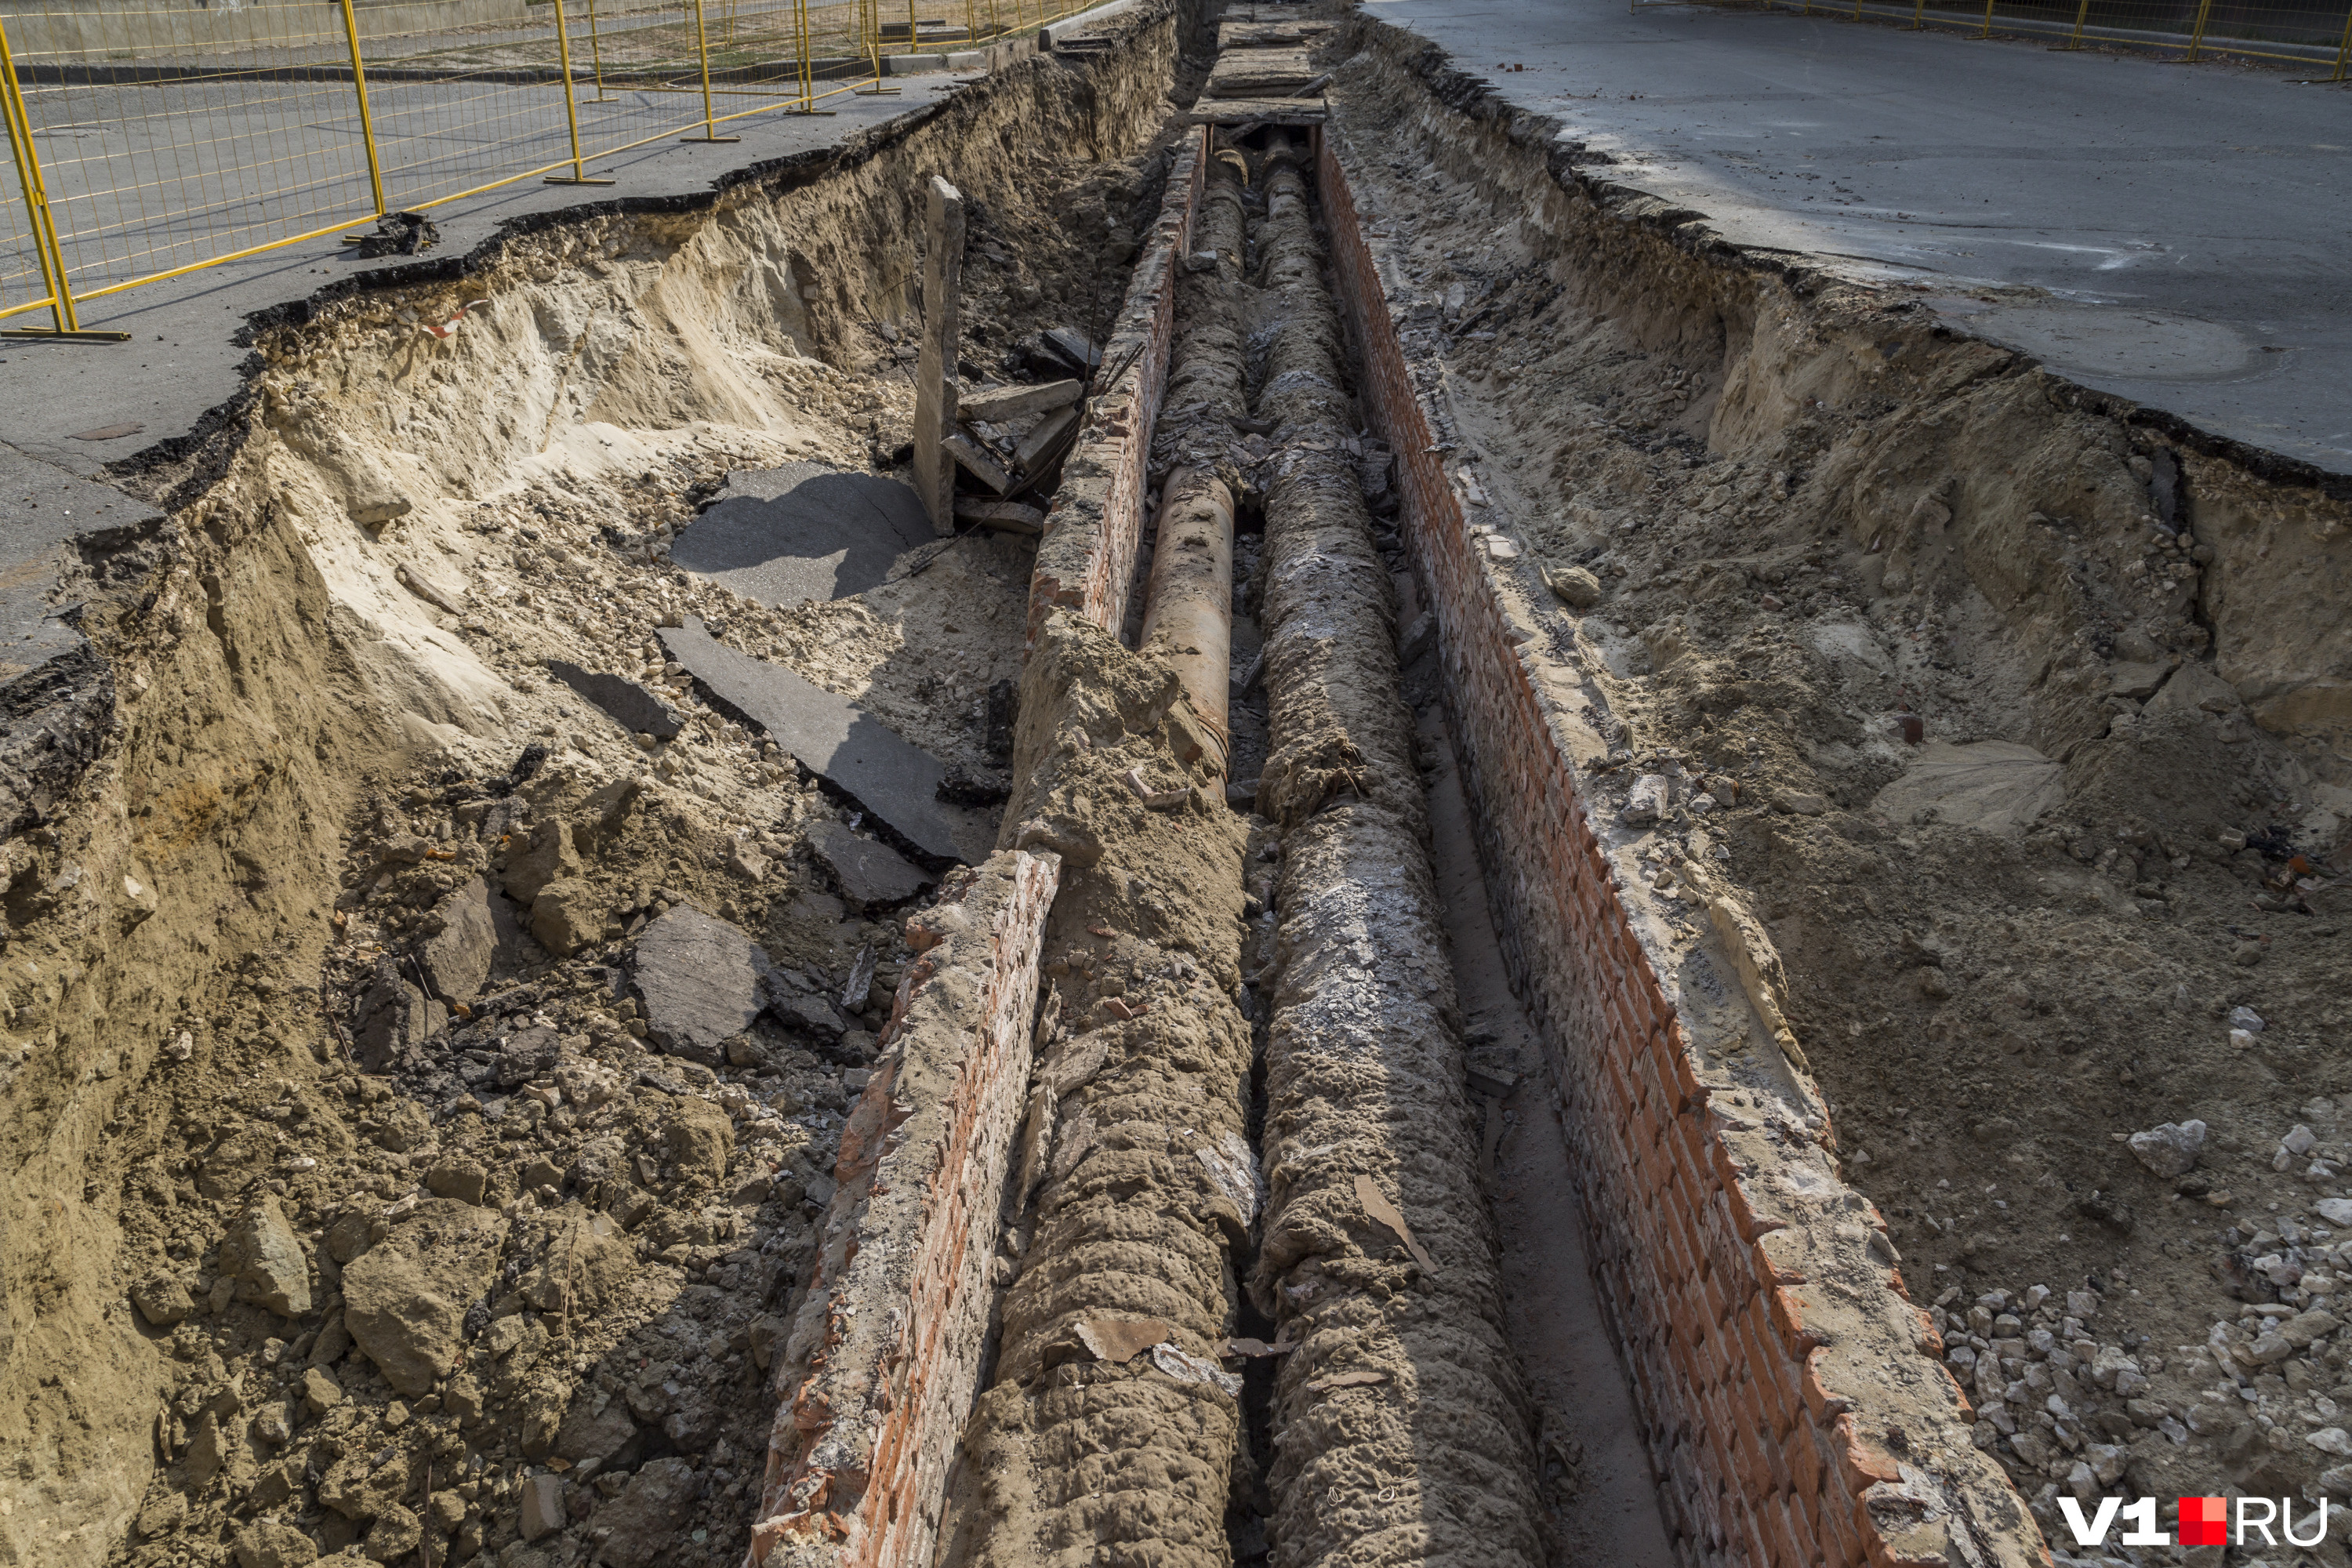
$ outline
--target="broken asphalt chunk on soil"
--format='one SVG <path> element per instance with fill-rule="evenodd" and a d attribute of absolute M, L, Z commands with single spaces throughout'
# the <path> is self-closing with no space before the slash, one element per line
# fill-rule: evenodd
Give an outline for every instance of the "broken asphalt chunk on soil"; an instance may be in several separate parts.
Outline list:
<path fill-rule="evenodd" d="M 638 683 L 614 675 L 591 671 L 568 660 L 550 659 L 547 669 L 631 733 L 646 733 L 663 742 L 676 738 L 685 724 L 685 715 Z"/>
<path fill-rule="evenodd" d="M 766 954 L 740 931 L 688 905 L 677 905 L 648 924 L 638 939 L 633 963 L 635 980 L 653 1041 L 667 1052 L 712 1067 L 723 1061 L 723 1041 L 748 1029 L 768 1004 L 766 982 L 773 966 Z"/>
<path fill-rule="evenodd" d="M 887 476 L 840 471 L 803 461 L 767 470 L 732 473 L 721 496 L 678 536 L 669 553 L 671 563 L 751 599 L 779 607 L 853 595 L 882 584 L 899 554 L 935 539 L 919 497 L 907 485 Z"/>
<path fill-rule="evenodd" d="M 943 804 L 937 793 L 949 770 L 936 758 L 910 743 L 850 700 L 817 687 L 795 672 L 726 647 L 709 636 L 698 618 L 688 617 L 685 626 L 660 633 L 664 647 L 719 700 L 766 731 L 776 743 L 883 822 L 924 856 L 978 864 L 993 847 L 998 813 Z"/>
<path fill-rule="evenodd" d="M 839 823 L 821 822 L 811 825 L 807 838 L 813 851 L 833 872 L 843 899 L 866 908 L 899 903 L 913 897 L 935 879 L 883 844 L 861 837 Z"/>

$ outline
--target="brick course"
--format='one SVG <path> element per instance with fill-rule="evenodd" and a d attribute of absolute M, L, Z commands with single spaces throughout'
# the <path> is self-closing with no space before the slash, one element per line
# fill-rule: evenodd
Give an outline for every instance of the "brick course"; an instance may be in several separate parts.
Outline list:
<path fill-rule="evenodd" d="M 882 1043 L 883 1058 L 845 1126 L 817 1268 L 774 1373 L 779 1396 L 749 1567 L 928 1568 L 949 1467 L 971 1405 L 986 1337 L 999 1196 L 1029 1074 L 1039 945 L 1060 872 L 1055 857 L 1006 850 L 908 923 L 912 942 L 923 950 L 902 979 Z"/>

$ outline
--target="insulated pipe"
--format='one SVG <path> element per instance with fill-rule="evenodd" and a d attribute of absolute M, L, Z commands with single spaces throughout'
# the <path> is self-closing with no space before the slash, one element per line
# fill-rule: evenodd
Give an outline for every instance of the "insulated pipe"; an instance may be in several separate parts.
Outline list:
<path fill-rule="evenodd" d="M 1223 1363 L 1258 1198 L 1247 1131 L 1253 1030 L 1240 1009 L 1244 821 L 1226 807 L 1209 756 L 1181 754 L 1204 727 L 1174 711 L 1186 694 L 1168 662 L 1129 649 L 1082 616 L 1059 612 L 1045 618 L 1022 675 L 1022 782 L 1006 815 L 1007 843 L 1059 848 L 1064 869 L 1042 947 L 1050 994 L 1037 1034 L 1035 1075 L 1006 1203 L 1005 1290 L 990 1380 L 967 1425 L 934 1561 L 941 1568 L 1073 1568 L 1109 1562 L 1211 1568 L 1232 1562 L 1226 1521 L 1245 1436 L 1236 1384 Z M 1240 206 L 1222 165 L 1211 172 L 1192 247 L 1233 250 L 1213 270 L 1180 272 L 1175 353 L 1154 447 L 1191 456 L 1154 460 L 1205 475 L 1220 471 L 1244 409 L 1244 347 L 1233 306 L 1239 279 Z M 1160 647 L 1208 645 L 1178 626 L 1203 617 L 1192 547 L 1164 548 L 1153 575 Z M 1181 487 L 1161 534 L 1190 510 Z"/>
<path fill-rule="evenodd" d="M 1266 1044 L 1266 1217 L 1249 1289 L 1293 1348 L 1276 1375 L 1272 1538 L 1276 1566 L 1408 1563 L 1459 1568 L 1530 1568 L 1544 1561 L 1528 1407 L 1502 1327 L 1495 1234 L 1480 1192 L 1454 984 L 1427 843 L 1425 798 L 1415 764 L 1412 718 L 1401 695 L 1392 584 L 1375 547 L 1353 457 L 1345 350 L 1295 152 L 1277 132 L 1267 156 L 1266 214 L 1258 234 L 1266 383 L 1256 412 L 1276 421 L 1278 449 L 1268 468 L 1263 609 L 1271 736 L 1257 805 L 1280 828 L 1279 917 Z"/>
<path fill-rule="evenodd" d="M 1143 651 L 1161 657 L 1175 669 L 1213 746 L 1208 764 L 1223 774 L 1228 755 L 1227 696 L 1231 677 L 1232 565 L 1234 505 L 1231 489 L 1212 473 L 1180 468 L 1171 473 L 1163 489 L 1146 611 L 1139 640 Z"/>

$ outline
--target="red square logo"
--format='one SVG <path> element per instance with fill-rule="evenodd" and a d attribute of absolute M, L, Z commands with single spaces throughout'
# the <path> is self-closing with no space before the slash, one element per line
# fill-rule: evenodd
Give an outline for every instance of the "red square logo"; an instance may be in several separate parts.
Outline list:
<path fill-rule="evenodd" d="M 2228 1500 L 2220 1497 L 2179 1498 L 2179 1543 L 2182 1545 L 2227 1545 Z"/>

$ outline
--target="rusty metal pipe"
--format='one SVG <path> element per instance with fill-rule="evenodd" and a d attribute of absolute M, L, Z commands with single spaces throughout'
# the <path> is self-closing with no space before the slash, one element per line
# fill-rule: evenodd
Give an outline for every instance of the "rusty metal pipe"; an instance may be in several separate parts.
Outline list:
<path fill-rule="evenodd" d="M 1171 473 L 1162 489 L 1158 536 L 1139 640 L 1141 649 L 1162 657 L 1177 671 L 1188 699 L 1215 748 L 1209 763 L 1222 773 L 1229 752 L 1227 702 L 1230 660 L 1234 501 L 1229 488 L 1211 472 L 1181 467 Z"/>

